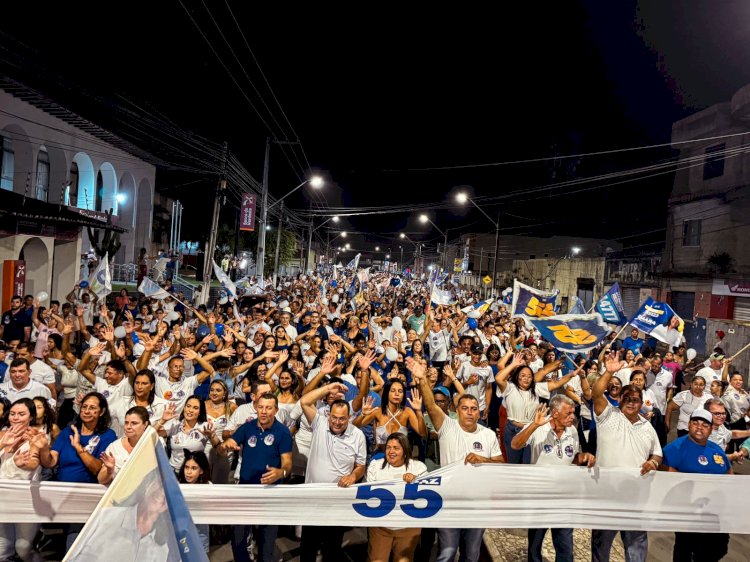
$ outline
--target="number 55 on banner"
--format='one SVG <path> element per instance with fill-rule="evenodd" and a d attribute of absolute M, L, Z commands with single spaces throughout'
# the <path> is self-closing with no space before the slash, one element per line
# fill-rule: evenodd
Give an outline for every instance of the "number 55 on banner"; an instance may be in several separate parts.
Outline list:
<path fill-rule="evenodd" d="M 441 477 L 424 479 L 404 486 L 402 499 L 399 507 L 404 514 L 412 518 L 421 519 L 432 517 L 438 513 L 443 505 L 443 498 L 437 491 L 424 486 L 440 486 Z M 356 499 L 365 501 L 351 504 L 353 508 L 359 515 L 370 518 L 379 518 L 388 515 L 396 508 L 397 498 L 394 492 L 398 491 L 399 484 L 392 484 L 396 489 L 392 491 L 388 488 L 389 484 L 384 483 L 372 485 L 366 484 L 357 487 Z M 378 500 L 375 505 L 367 500 Z M 423 500 L 419 506 L 417 500 Z"/>

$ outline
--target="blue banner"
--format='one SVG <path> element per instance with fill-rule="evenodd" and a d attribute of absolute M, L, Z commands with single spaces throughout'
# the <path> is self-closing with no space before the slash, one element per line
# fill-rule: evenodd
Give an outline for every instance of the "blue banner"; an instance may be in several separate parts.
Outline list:
<path fill-rule="evenodd" d="M 530 318 L 529 320 L 539 331 L 543 338 L 560 351 L 571 353 L 586 352 L 597 346 L 607 335 L 611 331 L 598 313 L 575 315 L 571 314 L 554 316 L 547 318 Z"/>
<path fill-rule="evenodd" d="M 549 291 L 539 290 L 514 280 L 513 299 L 511 309 L 511 316 L 515 317 L 520 316 L 531 318 L 543 318 L 555 315 L 556 300 L 559 293 L 559 290 Z"/>
<path fill-rule="evenodd" d="M 628 320 L 624 309 L 622 296 L 619 284 L 616 282 L 602 298 L 597 303 L 595 307 L 596 310 L 606 322 L 619 326 L 626 324 Z"/>
<path fill-rule="evenodd" d="M 684 340 L 684 322 L 667 303 L 656 301 L 649 297 L 644 303 L 629 323 L 634 327 L 653 337 L 658 340 L 667 344 L 671 347 L 678 347 Z"/>
<path fill-rule="evenodd" d="M 571 299 L 571 304 L 568 311 L 568 314 L 586 314 L 586 310 L 582 300 L 576 296 L 572 296 Z"/>

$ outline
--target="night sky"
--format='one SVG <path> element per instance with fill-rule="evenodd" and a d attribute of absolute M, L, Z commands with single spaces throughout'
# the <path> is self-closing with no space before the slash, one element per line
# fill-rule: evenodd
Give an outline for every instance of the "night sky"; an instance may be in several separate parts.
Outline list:
<path fill-rule="evenodd" d="M 272 151 L 270 189 L 278 197 L 296 186 L 308 163 L 330 178 L 319 199 L 300 194 L 288 200 L 293 209 L 332 207 L 443 205 L 430 216 L 442 228 L 490 231 L 493 225 L 475 210 L 457 208 L 450 196 L 466 185 L 492 217 L 500 213 L 506 233 L 613 237 L 648 250 L 664 234 L 634 235 L 664 227 L 672 175 L 608 187 L 604 182 L 502 198 L 507 193 L 650 164 L 676 155 L 669 148 L 513 165 L 459 167 L 608 150 L 669 142 L 672 121 L 728 98 L 750 79 L 750 5 L 743 1 L 699 0 L 678 3 L 586 1 L 493 6 L 492 10 L 422 7 L 408 12 L 403 5 L 361 5 L 339 8 L 285 4 L 270 12 L 250 2 L 228 1 L 287 118 L 283 116 L 223 1 L 182 1 L 245 94 L 239 90 L 177 0 L 129 2 L 119 15 L 100 2 L 3 7 L 0 70 L 60 99 L 77 112 L 127 137 L 131 132 L 118 121 L 117 105 L 125 98 L 215 142 L 225 141 L 257 180 L 261 180 L 265 137 L 301 139 L 303 149 L 287 154 L 296 166 L 290 166 L 277 146 Z M 216 181 L 189 175 L 159 172 L 157 187 L 180 197 L 186 205 L 184 234 L 195 239 L 206 231 L 209 218 L 205 199 Z M 354 247 L 387 246 L 402 229 L 415 239 L 434 241 L 438 233 L 419 224 L 413 212 L 347 218 L 342 228 L 370 232 Z M 238 64 L 210 17 L 214 18 L 243 66 Z M 222 217 L 229 222 L 234 213 L 228 206 Z M 82 90 L 99 97 L 96 104 Z"/>

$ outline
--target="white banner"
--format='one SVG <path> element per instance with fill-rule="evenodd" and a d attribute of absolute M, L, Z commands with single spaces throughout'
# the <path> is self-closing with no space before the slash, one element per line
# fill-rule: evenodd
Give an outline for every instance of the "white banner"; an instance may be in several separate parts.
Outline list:
<path fill-rule="evenodd" d="M 428 474 L 411 484 L 402 482 L 366 483 L 346 488 L 325 484 L 267 486 L 251 485 L 182 485 L 182 491 L 195 523 L 309 525 L 456 528 L 586 528 L 661 531 L 750 533 L 750 517 L 744 517 L 750 492 L 750 476 L 718 476 L 661 472 L 640 476 L 637 469 L 610 469 L 506 465 L 465 465 L 458 463 Z M 0 522 L 85 522 L 96 506 L 105 489 L 97 485 L 0 481 L 0 496 L 3 501 Z"/>

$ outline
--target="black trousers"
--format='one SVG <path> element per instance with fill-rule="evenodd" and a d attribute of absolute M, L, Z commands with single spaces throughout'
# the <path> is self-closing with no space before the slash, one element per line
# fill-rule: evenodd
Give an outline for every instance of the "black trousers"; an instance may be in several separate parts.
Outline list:
<path fill-rule="evenodd" d="M 305 526 L 302 529 L 300 562 L 315 562 L 318 550 L 322 550 L 322 558 L 324 562 L 339 562 L 344 559 L 342 548 L 343 536 L 347 527 L 327 527 Z"/>
<path fill-rule="evenodd" d="M 717 562 L 728 553 L 729 535 L 725 533 L 684 533 L 676 532 L 673 554 L 673 562 Z"/>

